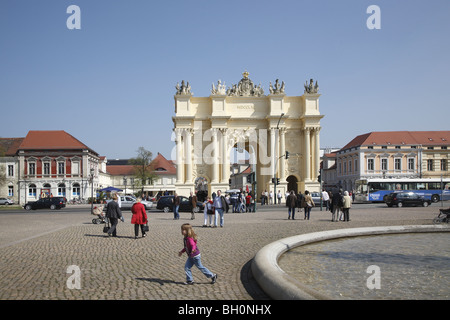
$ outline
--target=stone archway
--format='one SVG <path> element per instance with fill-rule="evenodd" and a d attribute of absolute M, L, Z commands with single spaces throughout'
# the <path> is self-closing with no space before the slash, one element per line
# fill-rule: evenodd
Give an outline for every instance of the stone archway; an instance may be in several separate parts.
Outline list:
<path fill-rule="evenodd" d="M 292 190 L 296 193 L 294 194 L 298 194 L 298 181 L 297 177 L 296 177 L 292 175 L 288 176 L 286 180 L 287 180 L 288 184 L 287 186 L 287 190 L 290 191 Z"/>
<path fill-rule="evenodd" d="M 195 187 L 194 189 L 197 195 L 198 201 L 203 202 L 205 201 L 209 193 L 208 188 L 208 180 L 204 177 L 200 176 L 196 178 L 194 183 Z"/>
<path fill-rule="evenodd" d="M 301 189 L 319 190 L 317 179 L 320 161 L 320 146 L 319 139 L 320 125 L 319 98 L 317 81 L 315 87 L 312 81 L 304 86 L 304 95 L 289 97 L 285 95 L 285 84 L 277 80 L 269 85 L 269 94 L 265 95 L 261 84 L 256 85 L 250 80 L 248 72 L 244 72 L 243 77 L 238 84 L 227 87 L 219 80 L 217 85 L 213 84 L 210 97 L 194 97 L 189 82 L 183 81 L 176 86 L 175 103 L 174 130 L 175 134 L 177 175 L 175 184 L 176 192 L 181 195 L 188 195 L 195 187 L 195 178 L 202 176 L 209 177 L 209 193 L 228 189 L 230 173 L 230 150 L 241 138 L 251 145 L 256 155 L 255 171 L 257 184 L 257 194 L 265 190 L 273 190 L 272 178 L 277 177 L 281 183 L 275 188 L 285 193 L 288 188 L 287 175 L 294 175 L 303 179 L 298 183 Z M 284 159 L 286 150 L 290 155 L 289 160 Z"/>

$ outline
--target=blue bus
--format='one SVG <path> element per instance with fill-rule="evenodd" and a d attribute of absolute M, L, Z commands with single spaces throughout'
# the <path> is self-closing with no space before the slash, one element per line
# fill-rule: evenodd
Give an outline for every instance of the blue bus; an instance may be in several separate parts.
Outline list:
<path fill-rule="evenodd" d="M 450 200 L 450 179 L 446 178 L 442 179 L 439 178 L 435 179 L 409 179 L 361 179 L 355 181 L 355 201 L 362 202 L 383 202 L 385 196 L 393 192 L 403 191 L 406 192 L 414 192 L 434 202 L 437 202 L 441 200 Z"/>

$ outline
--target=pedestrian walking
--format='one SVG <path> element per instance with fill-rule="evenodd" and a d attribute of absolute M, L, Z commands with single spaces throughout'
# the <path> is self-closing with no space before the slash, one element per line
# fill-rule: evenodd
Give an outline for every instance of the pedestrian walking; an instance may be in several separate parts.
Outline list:
<path fill-rule="evenodd" d="M 195 211 L 197 207 L 197 196 L 191 192 L 190 191 L 189 203 L 190 201 L 191 209 L 191 220 L 194 220 L 195 218 Z"/>
<path fill-rule="evenodd" d="M 342 195 L 340 191 L 341 190 L 335 190 L 334 194 L 333 192 L 332 203 L 332 221 L 334 222 L 339 220 L 339 213 L 341 212 L 342 204 Z"/>
<path fill-rule="evenodd" d="M 142 199 L 138 197 L 133 205 L 131 209 L 132 214 L 131 223 L 134 224 L 135 239 L 137 239 L 139 234 L 139 228 L 141 229 L 142 237 L 146 236 L 145 230 L 145 226 L 148 224 L 148 220 L 145 208 L 145 206 L 141 203 Z"/>
<path fill-rule="evenodd" d="M 325 211 L 329 210 L 329 198 L 330 200 L 328 192 L 324 189 L 323 189 L 322 193 L 322 197 L 323 203 L 325 207 Z"/>
<path fill-rule="evenodd" d="M 240 193 L 240 203 L 239 212 L 242 213 L 246 212 L 246 200 L 245 195 L 244 193 Z"/>
<path fill-rule="evenodd" d="M 123 223 L 124 219 L 121 210 L 117 202 L 118 200 L 117 201 L 118 196 L 114 194 L 113 200 L 108 203 L 106 213 L 106 218 L 108 218 L 110 222 L 111 226 L 107 233 L 109 237 L 110 236 L 117 237 L 117 225 L 120 218 Z"/>
<path fill-rule="evenodd" d="M 179 211 L 180 199 L 177 193 L 174 194 L 174 200 L 173 198 L 174 203 L 173 208 L 174 216 L 174 220 L 178 220 L 180 218 L 179 213 Z"/>
<path fill-rule="evenodd" d="M 352 199 L 348 191 L 346 191 L 344 192 L 343 201 L 343 207 L 344 221 L 350 221 L 349 216 L 349 211 L 351 207 L 352 203 Z"/>
<path fill-rule="evenodd" d="M 227 204 L 226 200 L 225 199 L 221 194 L 221 190 L 218 190 L 216 196 L 213 201 L 213 205 L 215 212 L 215 227 L 217 227 L 219 223 L 218 220 L 220 217 L 220 227 L 223 227 L 224 223 L 224 211 L 226 210 Z"/>
<path fill-rule="evenodd" d="M 291 190 L 286 200 L 286 205 L 288 208 L 288 220 L 291 219 L 291 215 L 292 216 L 292 220 L 295 220 L 295 210 L 297 206 L 297 198 L 293 190 Z"/>
<path fill-rule="evenodd" d="M 281 204 L 281 200 L 282 196 L 280 189 L 277 194 L 278 204 Z"/>
<path fill-rule="evenodd" d="M 213 202 L 209 196 L 208 196 L 205 202 L 204 203 L 204 222 L 203 227 L 212 227 L 212 222 L 215 221 L 215 217 L 213 205 Z"/>
<path fill-rule="evenodd" d="M 186 275 L 186 280 L 185 284 L 194 284 L 194 280 L 192 274 L 191 268 L 195 265 L 206 277 L 211 279 L 211 283 L 214 284 L 217 279 L 217 274 L 213 273 L 203 266 L 201 262 L 201 256 L 200 251 L 197 245 L 197 236 L 190 224 L 186 223 L 181 226 L 181 232 L 184 238 L 184 247 L 179 253 L 180 258 L 185 251 L 188 257 L 184 268 Z M 220 196 L 219 192 L 217 196 Z"/>
<path fill-rule="evenodd" d="M 304 209 L 304 198 L 303 193 L 302 195 L 300 191 L 297 196 L 297 204 L 298 212 L 300 212 L 303 207 Z"/>
<path fill-rule="evenodd" d="M 246 212 L 251 212 L 251 202 L 252 198 L 250 194 L 248 193 L 246 197 L 245 196 L 246 206 Z"/>
<path fill-rule="evenodd" d="M 305 220 L 309 220 L 310 218 L 310 213 L 313 206 L 314 208 L 315 204 L 308 190 L 305 190 L 304 203 L 305 201 L 305 209 L 304 207 L 305 213 L 304 218 Z"/>

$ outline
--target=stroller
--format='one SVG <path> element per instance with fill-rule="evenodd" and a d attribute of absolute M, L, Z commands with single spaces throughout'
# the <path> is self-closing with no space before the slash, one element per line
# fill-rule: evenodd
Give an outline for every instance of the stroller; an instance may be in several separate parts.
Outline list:
<path fill-rule="evenodd" d="M 98 224 L 105 223 L 106 221 L 105 214 L 103 211 L 103 205 L 99 205 L 99 206 L 94 207 L 91 214 L 97 216 L 97 218 L 93 218 L 92 221 L 93 224 Z"/>
<path fill-rule="evenodd" d="M 450 222 L 450 208 L 446 209 L 439 209 L 440 211 L 439 215 L 437 217 L 433 219 L 433 223 L 436 224 L 445 223 L 443 222 L 448 223 Z"/>

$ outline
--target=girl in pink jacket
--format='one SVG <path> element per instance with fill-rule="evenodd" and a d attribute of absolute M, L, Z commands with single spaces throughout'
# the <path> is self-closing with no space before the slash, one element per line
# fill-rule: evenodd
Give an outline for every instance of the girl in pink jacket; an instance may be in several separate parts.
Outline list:
<path fill-rule="evenodd" d="M 185 284 L 194 284 L 193 278 L 191 269 L 194 264 L 206 277 L 211 279 L 211 283 L 214 284 L 217 279 L 217 274 L 214 274 L 201 264 L 200 252 L 197 246 L 197 236 L 194 231 L 191 225 L 186 223 L 181 226 L 181 232 L 184 237 L 184 247 L 179 253 L 180 257 L 185 251 L 188 256 L 185 266 L 186 280 Z"/>

